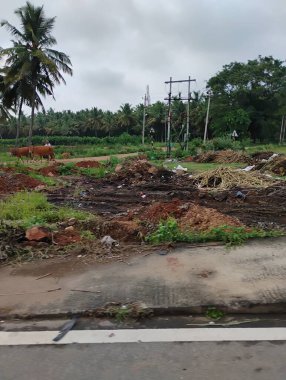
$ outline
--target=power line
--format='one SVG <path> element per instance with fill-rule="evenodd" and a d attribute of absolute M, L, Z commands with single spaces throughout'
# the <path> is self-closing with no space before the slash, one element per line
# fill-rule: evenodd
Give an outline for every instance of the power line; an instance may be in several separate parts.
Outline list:
<path fill-rule="evenodd" d="M 177 99 L 177 97 L 172 97 L 172 84 L 177 83 L 188 83 L 188 92 L 187 97 L 179 97 L 180 100 L 186 100 L 188 101 L 187 106 L 187 123 L 186 144 L 186 149 L 188 149 L 189 134 L 190 126 L 190 105 L 191 95 L 190 86 L 191 82 L 196 81 L 196 79 L 192 79 L 189 75 L 188 79 L 182 80 L 172 80 L 171 76 L 169 81 L 165 81 L 165 85 L 169 83 L 169 90 L 168 97 L 163 99 L 168 101 L 168 118 L 167 139 L 167 156 L 170 157 L 171 153 L 171 101 Z"/>

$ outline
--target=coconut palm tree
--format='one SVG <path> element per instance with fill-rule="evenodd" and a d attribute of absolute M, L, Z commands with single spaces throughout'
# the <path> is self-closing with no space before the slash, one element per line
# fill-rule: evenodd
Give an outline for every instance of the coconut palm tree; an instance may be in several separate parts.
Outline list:
<path fill-rule="evenodd" d="M 26 99 L 27 92 L 23 100 L 31 107 L 31 123 L 29 133 L 29 143 L 31 144 L 32 134 L 34 123 L 35 108 L 42 103 L 39 101 L 40 97 L 53 94 L 53 88 L 55 84 L 65 83 L 65 80 L 61 72 L 72 75 L 71 62 L 69 58 L 65 53 L 50 48 L 56 44 L 56 39 L 51 35 L 55 21 L 55 17 L 51 18 L 47 18 L 44 13 L 43 6 L 37 7 L 28 2 L 25 6 L 16 10 L 15 14 L 20 18 L 21 26 L 20 30 L 5 20 L 1 22 L 1 26 L 4 26 L 16 40 L 11 48 L 2 49 L 1 55 L 6 57 L 6 65 L 9 69 L 13 64 L 17 74 L 14 78 L 11 74 L 9 81 L 21 83 L 21 90 L 18 94 L 20 99 L 21 97 L 23 86 L 30 93 Z"/>

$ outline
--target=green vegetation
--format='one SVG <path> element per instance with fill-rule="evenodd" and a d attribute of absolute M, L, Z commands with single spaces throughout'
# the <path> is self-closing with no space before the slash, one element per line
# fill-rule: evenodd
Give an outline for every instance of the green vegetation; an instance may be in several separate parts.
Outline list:
<path fill-rule="evenodd" d="M 218 320 L 224 317 L 225 315 L 226 314 L 222 311 L 214 307 L 209 307 L 207 311 L 206 310 L 206 315 L 207 317 L 212 319 L 214 320 Z"/>
<path fill-rule="evenodd" d="M 214 241 L 220 241 L 224 243 L 228 246 L 235 246 L 243 244 L 247 240 L 253 238 L 278 237 L 285 234 L 280 231 L 273 230 L 271 231 L 266 231 L 255 229 L 247 229 L 243 227 L 223 226 L 211 229 L 210 231 L 197 232 L 193 231 L 181 231 L 176 220 L 173 218 L 169 218 L 168 220 L 160 222 L 157 230 L 146 237 L 146 241 L 155 244 L 166 242 L 176 242 L 199 243 Z"/>
<path fill-rule="evenodd" d="M 179 164 L 192 173 L 198 173 L 209 170 L 213 170 L 217 168 L 222 166 L 224 167 L 237 168 L 241 168 L 246 166 L 246 164 L 242 163 L 228 163 L 224 164 L 214 163 L 207 163 L 188 162 L 184 162 Z M 154 161 L 154 164 L 158 165 L 162 165 L 164 162 L 164 166 L 170 169 L 174 169 L 178 164 L 179 163 L 170 162 Z"/>
<path fill-rule="evenodd" d="M 38 7 L 33 5 L 27 1 L 25 6 L 19 8 L 14 12 L 19 19 L 21 28 L 19 29 L 5 20 L 1 22 L 1 26 L 3 26 L 10 32 L 12 39 L 12 46 L 0 50 L 0 59 L 4 59 L 4 68 L 0 71 L 5 74 L 0 78 L 0 83 L 3 83 L 2 93 L 2 103 L 5 107 L 16 110 L 18 117 L 16 125 L 16 140 L 19 136 L 21 123 L 22 109 L 24 104 L 31 107 L 31 115 L 29 129 L 29 144 L 30 146 L 34 124 L 35 114 L 35 109 L 43 108 L 42 97 L 48 95 L 54 96 L 54 85 L 65 81 L 62 75 L 64 73 L 72 75 L 71 62 L 68 56 L 64 53 L 51 48 L 56 44 L 56 40 L 52 35 L 52 31 L 54 27 L 55 17 L 51 18 L 46 17 L 42 6 Z"/>
<path fill-rule="evenodd" d="M 42 182 L 48 186 L 55 186 L 57 183 L 57 181 L 53 178 L 45 176 L 42 175 L 37 173 L 29 172 L 28 174 L 29 176 Z"/>
<path fill-rule="evenodd" d="M 27 228 L 36 225 L 47 225 L 51 227 L 54 223 L 71 218 L 75 218 L 79 221 L 85 221 L 93 217 L 88 213 L 74 210 L 62 207 L 58 208 L 50 204 L 47 200 L 46 196 L 40 193 L 34 192 L 19 192 L 5 200 L 0 202 L 0 220 L 5 221 L 6 225 L 11 225 L 18 227 Z"/>

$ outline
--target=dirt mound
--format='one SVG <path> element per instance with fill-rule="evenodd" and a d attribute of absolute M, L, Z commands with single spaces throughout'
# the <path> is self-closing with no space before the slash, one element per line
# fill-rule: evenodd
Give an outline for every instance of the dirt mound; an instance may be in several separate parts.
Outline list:
<path fill-rule="evenodd" d="M 262 172 L 269 171 L 277 175 L 281 176 L 285 176 L 286 174 L 286 157 L 284 156 L 278 156 L 274 158 L 265 163 L 263 162 L 261 162 L 255 166 L 255 170 L 259 170 Z"/>
<path fill-rule="evenodd" d="M 188 209 L 188 204 L 185 204 L 182 200 L 176 199 L 169 202 L 157 202 L 151 205 L 146 207 L 142 210 L 138 216 L 141 221 L 146 221 L 155 224 L 170 217 L 178 218 L 182 216 L 184 212 Z"/>
<path fill-rule="evenodd" d="M 194 157 L 192 156 L 187 156 L 189 157 L 185 157 L 183 161 L 184 162 L 193 162 L 194 161 Z"/>
<path fill-rule="evenodd" d="M 84 168 L 97 168 L 102 167 L 102 164 L 101 163 L 97 161 L 93 161 L 89 160 L 90 161 L 83 161 L 77 162 L 75 166 L 77 167 Z"/>
<path fill-rule="evenodd" d="M 180 219 L 179 224 L 180 228 L 185 231 L 208 231 L 214 228 L 225 225 L 239 227 L 243 225 L 238 219 L 230 216 L 225 215 L 216 210 L 211 208 L 207 208 L 203 206 L 192 204 L 186 214 Z"/>
<path fill-rule="evenodd" d="M 234 151 L 232 150 L 224 150 L 226 151 L 211 152 L 207 152 L 200 155 L 195 158 L 194 157 L 194 161 L 202 163 L 212 162 L 217 163 L 231 163 L 244 162 L 248 162 L 250 161 L 250 157 L 243 153 Z"/>
<path fill-rule="evenodd" d="M 266 152 L 256 152 L 252 154 L 251 155 L 253 162 L 254 163 L 260 162 L 262 160 L 268 160 L 274 153 L 275 152 L 268 151 Z"/>
<path fill-rule="evenodd" d="M 0 172 L 0 193 L 8 194 L 22 190 L 30 189 L 34 189 L 38 186 L 43 184 L 43 183 L 25 174 L 16 173 L 10 172 L 6 173 Z"/>
<path fill-rule="evenodd" d="M 81 237 L 78 231 L 69 231 L 63 230 L 65 231 L 60 231 L 54 234 L 53 239 L 56 244 L 60 246 L 65 246 L 71 244 L 77 243 L 77 242 L 81 241 Z"/>
<path fill-rule="evenodd" d="M 100 231 L 101 235 L 110 235 L 114 239 L 120 241 L 135 241 L 142 240 L 143 232 L 143 228 L 139 225 L 137 221 L 133 220 L 122 220 L 120 219 L 107 222 L 102 225 Z"/>
<path fill-rule="evenodd" d="M 240 170 L 235 170 L 228 168 L 222 167 L 217 169 L 201 173 L 193 177 L 194 182 L 198 188 L 209 188 L 226 189 L 230 189 L 238 187 L 243 187 L 247 188 L 252 187 L 265 187 L 270 186 L 273 182 L 273 180 L 262 176 L 262 175 L 247 172 Z"/>
<path fill-rule="evenodd" d="M 125 183 L 134 184 L 140 184 L 145 183 L 153 179 L 158 179 L 163 182 L 169 180 L 173 176 L 172 172 L 164 168 L 159 168 L 153 165 L 145 159 L 141 159 L 135 158 L 137 159 L 129 159 L 124 162 L 116 171 L 114 175 L 114 179 L 121 180 Z"/>
<path fill-rule="evenodd" d="M 51 165 L 41 168 L 37 170 L 38 173 L 44 176 L 48 176 L 50 177 L 55 176 L 61 174 L 59 173 L 59 169 L 61 165 L 62 164 L 57 163 L 53 163 L 55 164 Z"/>

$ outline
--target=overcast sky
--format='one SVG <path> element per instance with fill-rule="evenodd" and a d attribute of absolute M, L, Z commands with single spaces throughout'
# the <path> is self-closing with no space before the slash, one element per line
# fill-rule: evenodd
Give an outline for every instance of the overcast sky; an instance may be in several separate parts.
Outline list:
<path fill-rule="evenodd" d="M 74 111 L 95 106 L 107 110 L 116 110 L 124 103 L 128 102 L 134 105 L 141 103 L 148 83 L 150 87 L 151 101 L 162 100 L 167 94 L 168 90 L 164 83 L 171 76 L 175 79 L 186 79 L 190 75 L 198 81 L 191 86 L 193 90 L 202 90 L 205 86 L 205 81 L 221 69 L 222 65 L 235 61 L 244 61 L 255 58 L 259 55 L 271 55 L 284 61 L 286 54 L 286 8 L 285 0 L 102 0 L 33 0 L 34 5 L 43 5 L 48 17 L 56 16 L 54 35 L 58 42 L 56 48 L 65 52 L 72 60 L 74 73 L 73 77 L 66 77 L 67 85 L 59 85 L 55 91 L 56 101 L 47 98 L 45 102 L 46 109 L 50 106 L 57 110 L 69 109 Z M 1 17 L 19 27 L 17 18 L 13 11 L 26 3 L 22 0 L 1 0 Z M 10 37 L 6 29 L 0 28 L 0 47 L 10 46 Z M 179 91 L 186 92 L 186 87 L 174 85 L 174 93 Z"/>

